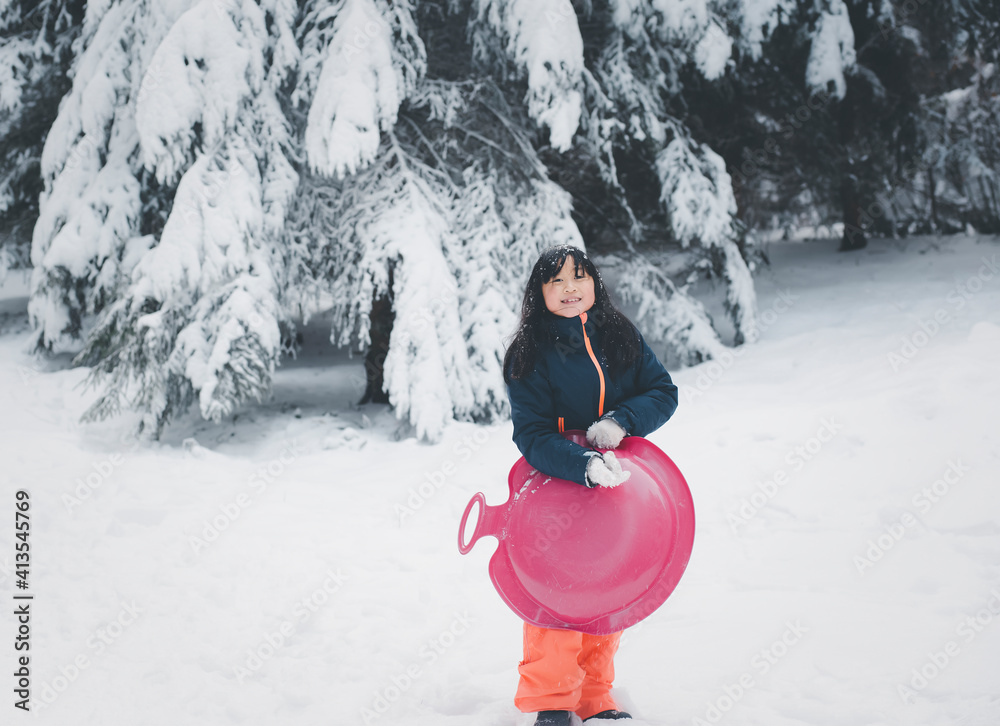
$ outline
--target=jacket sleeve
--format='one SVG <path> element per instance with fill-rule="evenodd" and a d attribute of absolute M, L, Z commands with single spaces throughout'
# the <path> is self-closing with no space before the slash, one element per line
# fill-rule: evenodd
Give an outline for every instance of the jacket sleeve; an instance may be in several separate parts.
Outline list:
<path fill-rule="evenodd" d="M 642 356 L 637 365 L 636 382 L 638 393 L 620 402 L 610 414 L 625 430 L 628 435 L 645 436 L 661 427 L 674 413 L 678 404 L 678 391 L 669 374 L 642 337 Z"/>
<path fill-rule="evenodd" d="M 588 461 L 596 452 L 566 439 L 557 429 L 552 408 L 553 394 L 547 380 L 536 370 L 524 378 L 512 380 L 507 389 L 513 425 L 513 440 L 528 463 L 534 468 L 547 475 L 571 481 L 586 486 L 585 474 Z"/>

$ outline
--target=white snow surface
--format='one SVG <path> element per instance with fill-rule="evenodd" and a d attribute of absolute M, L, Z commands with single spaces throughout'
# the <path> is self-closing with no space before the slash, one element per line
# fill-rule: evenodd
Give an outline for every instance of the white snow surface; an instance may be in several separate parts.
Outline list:
<path fill-rule="evenodd" d="M 38 723 L 81 726 L 243 725 L 525 726 L 532 721 L 512 706 L 521 650 L 521 622 L 505 607 L 486 576 L 494 541 L 487 537 L 465 558 L 456 552 L 458 522 L 469 497 L 481 490 L 491 506 L 507 499 L 507 471 L 518 455 L 508 424 L 453 423 L 435 445 L 396 436 L 398 422 L 386 406 L 351 407 L 361 392 L 361 362 L 304 356 L 277 369 L 273 400 L 212 425 L 192 412 L 151 445 L 129 439 L 130 417 L 84 427 L 77 419 L 95 394 L 77 388 L 88 372 L 24 355 L 27 284 L 10 274 L 0 296 L 0 419 L 3 423 L 4 476 L 0 478 L 0 656 L 9 715 L 13 700 L 14 490 L 31 493 L 31 689 Z M 771 266 L 758 273 L 761 339 L 726 359 L 672 372 L 682 392 L 675 417 L 649 438 L 676 461 L 692 487 L 698 524 L 692 559 L 676 591 L 659 611 L 625 633 L 616 662 L 621 699 L 644 724 L 988 726 L 1000 719 L 996 680 L 1000 659 L 1000 497 L 999 488 L 1000 240 L 988 236 L 874 241 L 863 252 L 837 254 L 837 240 L 770 245 Z"/>

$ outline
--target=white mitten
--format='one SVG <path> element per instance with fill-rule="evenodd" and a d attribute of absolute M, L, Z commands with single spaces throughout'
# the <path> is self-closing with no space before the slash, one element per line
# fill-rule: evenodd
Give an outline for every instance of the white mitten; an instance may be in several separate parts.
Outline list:
<path fill-rule="evenodd" d="M 626 433 L 622 427 L 614 418 L 607 417 L 600 419 L 592 424 L 587 431 L 586 437 L 589 444 L 598 448 L 607 449 L 614 449 L 620 444 Z"/>
<path fill-rule="evenodd" d="M 612 452 L 608 451 L 601 455 L 592 456 L 587 466 L 586 473 L 586 478 L 590 489 L 596 486 L 615 487 L 626 481 L 632 473 L 623 470 L 620 463 Z"/>

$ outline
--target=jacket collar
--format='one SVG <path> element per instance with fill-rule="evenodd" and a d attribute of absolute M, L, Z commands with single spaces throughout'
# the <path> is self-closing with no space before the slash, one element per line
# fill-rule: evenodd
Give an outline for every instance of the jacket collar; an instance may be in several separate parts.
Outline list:
<path fill-rule="evenodd" d="M 555 338 L 581 338 L 581 318 L 585 319 L 583 326 L 588 336 L 593 337 L 597 332 L 597 326 L 594 319 L 595 307 L 581 315 L 568 318 L 546 311 L 545 315 L 548 322 L 548 328 Z"/>

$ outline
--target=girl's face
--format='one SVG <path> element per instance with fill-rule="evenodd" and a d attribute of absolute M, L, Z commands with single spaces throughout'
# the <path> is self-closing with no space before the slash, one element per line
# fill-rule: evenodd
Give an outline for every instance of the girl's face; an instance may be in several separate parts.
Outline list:
<path fill-rule="evenodd" d="M 576 265 L 572 255 L 568 255 L 561 270 L 550 280 L 542 284 L 542 293 L 547 309 L 554 314 L 568 318 L 575 317 L 588 310 L 592 307 L 595 301 L 594 280 L 581 265 L 579 275 L 575 269 Z"/>

